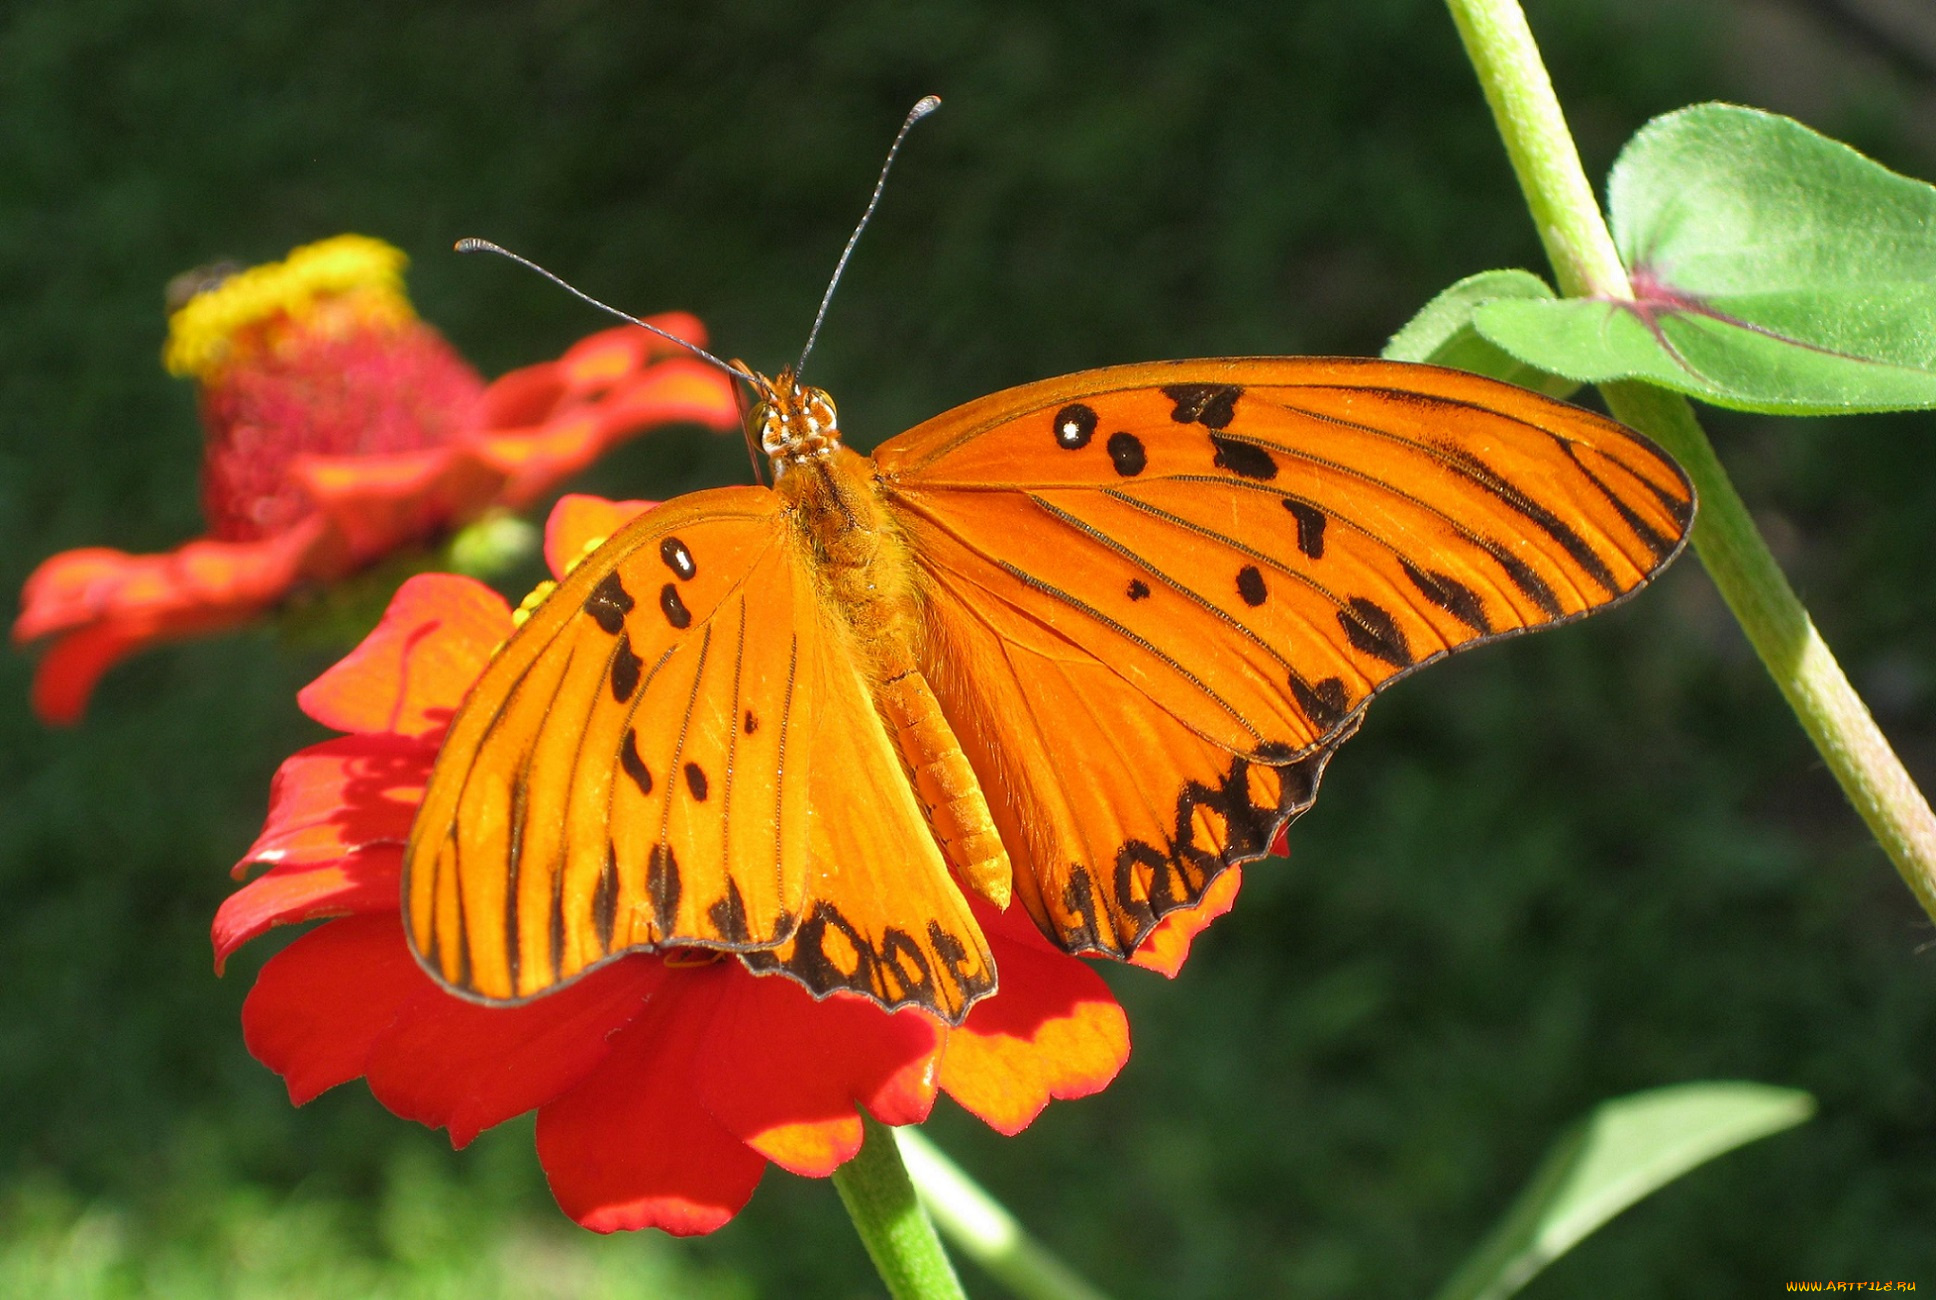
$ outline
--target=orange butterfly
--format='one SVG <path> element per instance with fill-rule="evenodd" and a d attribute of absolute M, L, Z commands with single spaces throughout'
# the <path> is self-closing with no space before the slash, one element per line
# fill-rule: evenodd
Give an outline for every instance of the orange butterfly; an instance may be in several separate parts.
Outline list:
<path fill-rule="evenodd" d="M 578 563 L 496 656 L 453 719 L 405 852 L 404 901 L 409 937 L 424 966 L 454 992 L 491 1003 L 524 1001 L 627 952 L 707 949 L 795 979 L 819 996 L 843 989 L 959 1022 L 998 977 L 958 881 L 1000 907 L 1016 894 L 1047 937 L 1068 952 L 1128 957 L 1166 914 L 1194 906 L 1223 870 L 1266 854 L 1277 830 L 1312 803 L 1323 768 L 1378 689 L 1454 649 L 1584 616 L 1635 591 L 1680 551 L 1694 511 L 1691 486 L 1668 456 L 1618 423 L 1509 385 L 1450 370 L 1385 361 L 1255 358 L 1146 363 L 1084 372 L 1003 391 L 936 417 L 863 456 L 842 445 L 831 400 L 784 370 L 774 381 L 732 364 L 758 397 L 747 426 L 771 461 L 775 484 L 699 491 L 638 516 Z"/>
<path fill-rule="evenodd" d="M 411 940 L 427 967 L 455 992 L 506 1003 L 541 993 L 621 953 L 687 947 L 733 952 L 823 994 L 840 988 L 959 1021 L 997 976 L 955 877 L 1000 906 L 1015 892 L 1047 936 L 1066 950 L 1126 957 L 1166 913 L 1191 906 L 1226 867 L 1264 855 L 1278 827 L 1310 804 L 1329 754 L 1356 729 L 1370 695 L 1407 672 L 1461 647 L 1579 617 L 1633 592 L 1679 552 L 1692 516 L 1692 489 L 1671 459 L 1622 425 L 1514 387 L 1454 371 L 1382 361 L 1264 358 L 1151 363 L 1090 371 L 1011 389 L 942 414 L 863 456 L 842 445 L 830 399 L 781 372 L 752 414 L 776 483 L 699 491 L 639 516 L 578 564 L 496 656 L 454 720 L 409 841 L 404 888 Z"/>

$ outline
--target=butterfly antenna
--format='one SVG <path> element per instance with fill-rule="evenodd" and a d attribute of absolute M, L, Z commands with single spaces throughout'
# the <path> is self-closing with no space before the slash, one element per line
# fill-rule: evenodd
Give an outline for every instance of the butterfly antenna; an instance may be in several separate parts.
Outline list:
<path fill-rule="evenodd" d="M 881 199 L 889 172 L 905 139 L 915 124 L 940 107 L 942 101 L 937 95 L 927 95 L 913 106 L 891 145 L 869 202 L 840 257 L 824 294 L 804 348 L 794 369 L 795 378 L 803 371 L 805 362 L 813 347 L 834 293 L 846 266 Z"/>
<path fill-rule="evenodd" d="M 457 241 L 454 247 L 460 253 L 489 252 L 510 260 L 544 277 L 587 304 L 610 315 L 644 329 L 672 343 L 731 376 L 744 382 L 751 382 L 751 376 L 744 367 L 730 364 L 685 339 L 609 305 L 589 295 L 542 266 L 489 240 L 467 237 Z"/>

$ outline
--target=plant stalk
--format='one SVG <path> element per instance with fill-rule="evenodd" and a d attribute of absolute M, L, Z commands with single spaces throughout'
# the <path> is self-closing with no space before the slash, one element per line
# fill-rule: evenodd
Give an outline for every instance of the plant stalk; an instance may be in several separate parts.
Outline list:
<path fill-rule="evenodd" d="M 1856 693 L 1774 559 L 1685 398 L 1643 383 L 1626 381 L 1601 385 L 1610 409 L 1623 422 L 1653 438 L 1680 462 L 1695 485 L 1700 505 L 1692 537 L 1696 551 L 1765 666 L 1842 788 L 1927 914 L 1936 921 L 1936 816 Z M 1563 295 L 1629 297 L 1629 283 L 1518 0 L 1446 0 L 1480 80 Z"/>
<path fill-rule="evenodd" d="M 1022 1300 L 1108 1300 L 1105 1296 L 1029 1234 L 1015 1218 L 915 1127 L 894 1130 L 922 1202 L 955 1248 L 973 1260 Z"/>
<path fill-rule="evenodd" d="M 864 1138 L 860 1151 L 832 1174 L 832 1181 L 893 1300 L 965 1300 L 965 1294 L 929 1218 L 916 1195 L 891 1128 L 863 1114 Z"/>

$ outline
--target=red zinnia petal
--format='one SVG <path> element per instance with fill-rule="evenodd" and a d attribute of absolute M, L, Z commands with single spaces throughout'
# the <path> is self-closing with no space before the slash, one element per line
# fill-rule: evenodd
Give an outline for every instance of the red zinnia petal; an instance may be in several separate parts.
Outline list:
<path fill-rule="evenodd" d="M 244 1041 L 252 1054 L 285 1080 L 292 1103 L 298 1105 L 365 1072 L 374 1045 L 413 996 L 436 988 L 409 952 L 403 938 L 400 918 L 394 913 L 333 921 L 301 936 L 265 964 L 242 1010 Z"/>
<path fill-rule="evenodd" d="M 401 1117 L 448 1130 L 452 1145 L 462 1148 L 484 1130 L 554 1099 L 587 1077 L 609 1055 L 612 1035 L 639 1015 L 667 974 L 663 961 L 644 958 L 625 958 L 532 1002 L 510 1007 L 479 1006 L 436 988 L 413 997 L 376 1043 L 365 1074 L 376 1100 Z"/>
<path fill-rule="evenodd" d="M 428 740 L 380 734 L 346 736 L 303 749 L 282 763 L 272 780 L 269 812 L 262 831 L 234 869 L 238 878 L 254 863 L 327 862 L 372 844 L 404 844 L 419 807 L 437 749 Z"/>
<path fill-rule="evenodd" d="M 560 498 L 549 515 L 545 529 L 544 550 L 546 561 L 554 577 L 563 580 L 572 565 L 585 554 L 589 543 L 606 539 L 638 514 L 658 504 L 646 501 L 612 501 L 591 495 L 571 494 Z"/>
<path fill-rule="evenodd" d="M 693 1068 L 696 1093 L 714 1117 L 749 1146 L 782 1167 L 807 1176 L 825 1176 L 858 1151 L 864 1134 L 857 1104 L 890 1125 L 924 1120 L 933 1102 L 939 1025 L 920 1013 L 889 1014 L 864 999 L 838 994 L 818 1002 L 791 978 L 752 975 L 735 960 L 691 972 L 676 989 L 684 1015 L 686 985 L 708 978 L 721 986 Z"/>
<path fill-rule="evenodd" d="M 508 606 L 494 591 L 473 579 L 443 574 L 413 576 L 397 592 L 379 625 L 355 650 L 298 694 L 298 705 L 314 720 L 341 731 L 426 736 L 443 731 L 464 695 L 488 663 L 495 648 L 514 631 Z"/>
<path fill-rule="evenodd" d="M 237 947 L 275 926 L 323 918 L 376 912 L 394 918 L 398 910 L 402 847 L 386 844 L 321 863 L 291 863 L 274 867 L 228 897 L 218 910 L 212 929 L 217 974 L 221 974 L 227 958 Z"/>
<path fill-rule="evenodd" d="M 999 1131 L 1011 1135 L 1022 1130 L 1054 1099 L 1071 1099 L 1101 1090 L 1115 1077 L 1129 1056 L 1128 1020 L 1101 978 L 1082 960 L 1012 936 L 1017 927 L 975 900 L 976 917 L 982 920 L 1002 978 L 999 993 L 976 1004 L 963 1024 L 949 1031 L 940 1071 L 940 1086 L 965 1108 Z"/>
<path fill-rule="evenodd" d="M 602 1232 L 657 1227 L 679 1236 L 710 1232 L 725 1224 L 749 1199 L 766 1165 L 765 1159 L 722 1127 L 696 1097 L 689 1072 L 705 1022 L 691 999 L 710 1003 L 703 988 L 682 979 L 649 1001 L 644 1012 L 613 1038 L 610 1055 L 584 1081 L 539 1110 L 536 1137 L 539 1157 L 561 1209 L 585 1227 Z"/>
<path fill-rule="evenodd" d="M 406 543 L 424 538 L 453 522 L 474 516 L 501 494 L 507 475 L 459 446 L 441 446 L 416 451 L 340 456 L 308 455 L 293 461 L 287 473 L 331 526 L 342 555 L 338 565 L 347 570 L 375 559 Z"/>
<path fill-rule="evenodd" d="M 292 583 L 321 533 L 314 527 L 305 527 L 259 542 L 198 541 L 161 555 L 134 555 L 104 548 L 87 548 L 54 555 L 35 569 L 22 590 L 22 612 L 12 630 L 18 644 L 53 635 L 60 638 L 47 650 L 36 672 L 31 701 L 38 717 L 54 725 L 77 722 L 101 676 L 120 659 L 156 643 L 228 627 L 252 617 L 281 595 Z"/>
<path fill-rule="evenodd" d="M 50 725 L 69 725 L 79 721 L 100 678 L 121 659 L 163 638 L 160 634 L 140 635 L 110 624 L 87 628 L 57 638 L 43 653 L 34 673 L 29 702 L 36 716 Z"/>

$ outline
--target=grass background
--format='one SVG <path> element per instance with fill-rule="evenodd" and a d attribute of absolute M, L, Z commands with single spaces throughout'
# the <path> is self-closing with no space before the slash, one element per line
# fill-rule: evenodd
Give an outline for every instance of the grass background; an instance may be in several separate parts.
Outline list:
<path fill-rule="evenodd" d="M 1006 384 L 1115 361 L 1252 352 L 1371 352 L 1440 286 L 1477 269 L 1541 262 L 1447 14 L 1432 0 L 1164 3 L 630 4 L 599 0 L 342 5 L 300 0 L 13 0 L 0 14 L 0 587 L 70 545 L 160 550 L 198 532 L 193 393 L 160 372 L 161 287 L 172 273 L 226 254 L 254 262 L 347 229 L 407 248 L 417 305 L 489 374 L 551 355 L 600 322 L 533 276 L 446 251 L 460 234 L 495 237 L 633 310 L 697 310 L 722 350 L 770 370 L 793 356 L 895 123 L 922 92 L 949 102 L 918 134 L 835 306 L 813 366 L 861 446 Z M 1004 1141 L 944 1104 L 930 1131 L 1062 1254 L 1118 1296 L 1383 1296 L 1427 1293 L 1490 1225 L 1558 1129 L 1606 1096 L 1687 1079 L 1745 1077 L 1814 1091 L 1820 1118 L 1703 1170 L 1626 1215 L 1533 1285 L 1538 1298 L 1768 1295 L 1790 1278 L 1936 1280 L 1936 1143 L 1930 929 L 1861 830 L 1691 559 L 1642 599 L 1586 626 L 1460 658 L 1392 691 L 1333 768 L 1324 798 L 1175 982 L 1118 971 L 1136 1050 L 1119 1082 Z M 282 755 L 319 737 L 292 697 L 333 656 L 256 632 L 159 651 L 114 672 L 81 729 L 50 733 L 26 715 L 27 658 L 0 663 L 0 1293 L 79 1296 L 849 1296 L 880 1290 L 829 1186 L 771 1172 L 747 1212 L 711 1239 L 592 1238 L 556 1213 L 518 1121 L 456 1156 L 349 1085 L 298 1111 L 242 1047 L 235 1014 L 269 942 L 212 977 L 205 933 Z M 1911 174 L 1936 175 L 1936 101 L 1911 30 L 1837 25 L 1800 0 L 1536 0 L 1529 7 L 1594 175 L 1648 116 L 1700 99 L 1732 98 L 1792 112 Z M 1828 636 L 1924 783 L 1936 774 L 1936 477 L 1927 474 L 1929 418 L 1786 421 L 1714 416 L 1721 451 Z M 655 497 L 745 477 L 739 444 L 684 430 L 633 444 L 585 476 L 582 489 Z"/>

